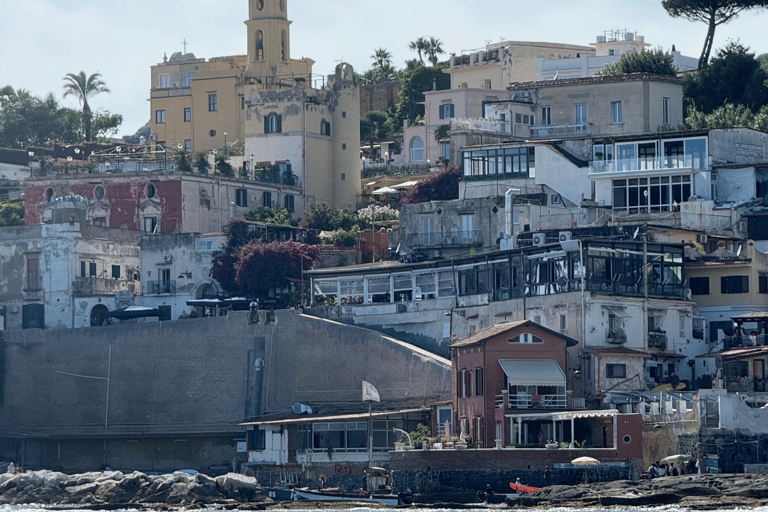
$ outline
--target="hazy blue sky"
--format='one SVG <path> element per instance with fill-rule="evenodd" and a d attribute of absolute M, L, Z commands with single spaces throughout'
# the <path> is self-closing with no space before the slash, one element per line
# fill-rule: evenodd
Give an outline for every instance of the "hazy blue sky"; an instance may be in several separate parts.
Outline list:
<path fill-rule="evenodd" d="M 150 66 L 162 61 L 163 55 L 182 50 L 182 40 L 187 39 L 188 51 L 200 58 L 246 53 L 247 0 L 135 0 L 128 2 L 85 0 L 0 0 L 0 84 L 27 89 L 39 96 L 52 92 L 61 100 L 62 78 L 67 72 L 101 72 L 112 93 L 95 97 L 92 106 L 125 116 L 121 134 L 132 134 L 149 119 Z M 292 58 L 309 57 L 316 61 L 313 73 L 329 75 L 341 58 L 361 72 L 369 69 L 374 49 L 384 47 L 392 53 L 395 67 L 402 67 L 405 60 L 416 57 L 406 46 L 421 35 L 439 37 L 447 53 L 476 49 L 500 40 L 543 41 L 588 45 L 607 30 L 627 30 L 643 35 L 652 46 L 668 49 L 674 44 L 685 55 L 699 57 L 707 26 L 669 17 L 658 0 L 545 0 L 536 2 L 512 0 L 497 2 L 466 0 L 459 2 L 440 0 L 324 0 L 288 0 Z M 722 47 L 729 39 L 738 39 L 758 54 L 768 52 L 768 12 L 747 13 L 716 30 L 715 49 Z M 62 104 L 77 107 L 76 101 L 69 97 Z"/>

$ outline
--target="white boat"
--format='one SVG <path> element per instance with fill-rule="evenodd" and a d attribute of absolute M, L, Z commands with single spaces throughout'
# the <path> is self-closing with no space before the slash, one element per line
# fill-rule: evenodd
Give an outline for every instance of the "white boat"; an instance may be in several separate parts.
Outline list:
<path fill-rule="evenodd" d="M 312 490 L 304 488 L 305 489 L 294 489 L 295 495 L 300 499 L 323 501 L 348 501 L 371 502 L 376 502 L 395 507 L 401 504 L 401 497 L 395 494 L 389 493 L 371 493 L 364 491 L 341 491 L 328 489 L 326 490 Z"/>

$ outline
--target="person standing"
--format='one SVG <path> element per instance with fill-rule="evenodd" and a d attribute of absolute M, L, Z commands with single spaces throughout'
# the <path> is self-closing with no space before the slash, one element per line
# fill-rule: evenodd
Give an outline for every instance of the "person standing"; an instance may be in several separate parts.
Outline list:
<path fill-rule="evenodd" d="M 546 487 L 547 486 L 552 486 L 552 472 L 547 465 L 546 467 L 545 465 L 545 469 L 543 472 Z"/>

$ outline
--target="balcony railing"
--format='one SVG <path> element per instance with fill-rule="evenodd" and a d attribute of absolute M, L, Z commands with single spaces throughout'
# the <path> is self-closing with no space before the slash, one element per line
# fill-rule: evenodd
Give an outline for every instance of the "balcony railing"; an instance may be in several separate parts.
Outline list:
<path fill-rule="evenodd" d="M 726 336 L 724 339 L 724 347 L 726 350 L 734 347 L 745 346 L 764 346 L 768 345 L 768 336 L 764 334 L 755 335 L 741 334 L 742 335 L 730 336 Z"/>
<path fill-rule="evenodd" d="M 151 281 L 147 282 L 146 293 L 148 295 L 163 295 L 167 294 L 174 295 L 176 294 L 176 281 L 174 280 L 163 281 L 157 280 L 159 281 Z"/>
<path fill-rule="evenodd" d="M 136 281 L 128 281 L 123 279 L 88 277 L 76 277 L 73 283 L 73 295 L 78 296 L 105 295 L 113 295 L 120 291 L 127 290 L 136 293 L 137 289 L 135 285 Z"/>
<path fill-rule="evenodd" d="M 438 233 L 415 233 L 407 235 L 407 242 L 409 247 L 414 248 L 446 247 L 455 247 L 480 244 L 480 246 L 483 242 L 482 232 L 478 230 L 471 230 L 469 231 L 457 231 Z"/>
<path fill-rule="evenodd" d="M 567 394 L 532 395 L 525 393 L 509 394 L 509 404 L 508 409 L 566 409 L 567 407 Z M 495 396 L 495 406 L 499 409 L 505 409 L 505 402 L 504 404 L 505 394 Z"/>
<path fill-rule="evenodd" d="M 692 155 L 675 155 L 677 156 L 656 157 L 620 158 L 621 159 L 596 161 L 590 162 L 590 174 L 625 172 L 652 170 L 683 169 L 693 169 L 694 160 Z"/>
<path fill-rule="evenodd" d="M 649 348 L 657 348 L 663 351 L 667 349 L 667 336 L 666 332 L 662 331 L 650 331 L 648 334 L 648 344 Z"/>
<path fill-rule="evenodd" d="M 585 123 L 579 123 L 577 124 L 557 125 L 535 126 L 530 126 L 530 138 L 549 138 L 572 137 L 588 135 L 588 125 Z"/>
<path fill-rule="evenodd" d="M 609 330 L 609 331 L 606 337 L 606 342 L 613 344 L 622 344 L 627 342 L 627 337 L 626 332 L 622 329 Z"/>

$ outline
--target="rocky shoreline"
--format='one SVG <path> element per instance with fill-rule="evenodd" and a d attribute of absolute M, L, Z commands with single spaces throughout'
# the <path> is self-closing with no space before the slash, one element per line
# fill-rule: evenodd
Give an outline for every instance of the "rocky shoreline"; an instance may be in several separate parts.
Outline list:
<path fill-rule="evenodd" d="M 651 480 L 633 481 L 626 480 L 568 486 L 554 486 L 545 488 L 534 494 L 524 496 L 507 504 L 518 508 L 540 508 L 563 507 L 567 508 L 604 507 L 641 507 L 673 505 L 690 510 L 709 510 L 768 506 L 768 475 L 742 474 L 704 474 L 663 477 Z"/>
<path fill-rule="evenodd" d="M 133 509 L 164 510 L 180 507 L 191 508 L 213 507 L 227 509 L 303 508 L 344 509 L 359 507 L 361 503 L 307 502 L 274 502 L 264 495 L 255 479 L 232 473 L 214 478 L 201 474 L 192 475 L 182 472 L 163 475 L 149 475 L 139 472 L 127 474 L 115 471 L 86 473 L 71 475 L 50 471 L 33 471 L 16 474 L 0 474 L 0 505 L 44 504 L 53 509 L 76 506 L 96 510 Z M 649 507 L 672 505 L 691 510 L 711 510 L 768 506 L 768 475 L 736 474 L 671 476 L 640 481 L 619 481 L 563 486 L 552 486 L 507 502 L 508 506 L 516 508 L 547 509 L 555 507 L 581 509 L 588 507 L 608 508 Z M 477 508 L 479 503 L 458 503 L 445 496 L 432 495 L 428 503 L 417 495 L 415 508 Z M 366 508 L 384 508 L 374 503 L 365 503 Z"/>

